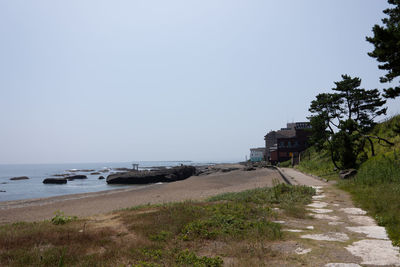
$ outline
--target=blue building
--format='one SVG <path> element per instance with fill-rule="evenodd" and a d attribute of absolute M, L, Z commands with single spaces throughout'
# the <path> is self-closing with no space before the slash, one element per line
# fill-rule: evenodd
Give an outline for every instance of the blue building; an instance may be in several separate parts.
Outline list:
<path fill-rule="evenodd" d="M 251 148 L 250 151 L 250 161 L 255 162 L 257 162 L 265 160 L 265 148 L 261 147 L 263 148 Z"/>

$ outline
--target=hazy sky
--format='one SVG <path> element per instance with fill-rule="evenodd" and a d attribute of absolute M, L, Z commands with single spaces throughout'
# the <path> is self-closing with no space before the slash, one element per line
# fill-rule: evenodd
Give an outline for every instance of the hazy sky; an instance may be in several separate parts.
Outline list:
<path fill-rule="evenodd" d="M 263 136 L 270 130 L 284 127 L 287 122 L 304 121 L 308 115 L 309 104 L 316 94 L 330 90 L 343 74 L 358 76 L 363 79 L 362 88 L 382 88 L 378 78 L 383 73 L 377 69 L 377 62 L 366 54 L 373 49 L 365 40 L 365 35 L 371 35 L 371 29 L 383 16 L 382 10 L 389 5 L 384 0 L 296 0 L 288 1 L 248 0 L 154 1 L 150 0 L 102 1 L 41 1 L 5 0 L 0 2 L 0 163 L 104 162 L 146 160 L 243 160 L 250 147 L 264 146 Z M 389 102 L 389 114 L 400 113 L 400 100 Z"/>

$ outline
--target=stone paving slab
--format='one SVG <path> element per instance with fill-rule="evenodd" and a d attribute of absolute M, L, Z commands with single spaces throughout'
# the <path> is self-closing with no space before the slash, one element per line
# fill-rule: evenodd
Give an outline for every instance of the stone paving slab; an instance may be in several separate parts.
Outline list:
<path fill-rule="evenodd" d="M 308 214 L 311 219 L 304 219 L 304 222 L 300 221 L 292 222 L 288 220 L 282 225 L 286 233 L 293 235 L 293 238 L 298 238 L 298 246 L 296 254 L 300 257 L 304 255 L 304 260 L 313 266 L 340 267 L 373 266 L 400 266 L 400 254 L 399 247 L 394 247 L 388 237 L 385 228 L 377 225 L 373 218 L 369 217 L 367 212 L 354 206 L 349 195 L 345 192 L 328 183 L 314 178 L 291 168 L 282 168 L 280 169 L 294 185 L 307 185 L 316 188 L 316 194 L 313 198 L 313 202 L 307 206 Z M 302 228 L 300 230 L 293 228 Z"/>

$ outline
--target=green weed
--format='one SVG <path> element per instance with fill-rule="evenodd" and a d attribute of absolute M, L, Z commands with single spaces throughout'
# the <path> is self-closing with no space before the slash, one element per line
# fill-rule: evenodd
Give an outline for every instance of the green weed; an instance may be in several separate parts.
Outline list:
<path fill-rule="evenodd" d="M 51 222 L 56 225 L 65 224 L 72 221 L 77 219 L 77 217 L 75 216 L 68 216 L 64 215 L 64 212 L 58 210 L 58 211 L 55 212 L 55 216 L 51 219 Z"/>
<path fill-rule="evenodd" d="M 210 257 L 202 256 L 204 257 L 199 257 L 194 253 L 188 250 L 186 250 L 179 252 L 176 259 L 176 263 L 180 266 L 184 266 L 207 267 L 217 267 L 222 266 L 223 262 L 223 260 L 219 257 Z"/>

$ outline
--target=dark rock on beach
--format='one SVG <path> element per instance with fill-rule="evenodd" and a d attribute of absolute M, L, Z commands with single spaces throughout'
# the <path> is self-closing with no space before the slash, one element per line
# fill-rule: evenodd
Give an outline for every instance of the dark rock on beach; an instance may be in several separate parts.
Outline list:
<path fill-rule="evenodd" d="M 11 180 L 26 180 L 30 178 L 26 176 L 22 176 L 20 177 L 15 177 L 9 179 Z"/>
<path fill-rule="evenodd" d="M 0 190 L 0 192 L 7 192 L 4 190 Z"/>
<path fill-rule="evenodd" d="M 163 182 L 172 182 L 185 179 L 195 174 L 196 168 L 192 166 L 181 166 L 179 167 L 175 167 L 168 169 L 148 171 L 131 171 L 122 173 L 118 173 L 112 174 L 107 177 L 107 184 L 145 184 Z"/>
<path fill-rule="evenodd" d="M 106 178 L 103 176 L 98 176 L 100 177 L 97 179 L 101 180 Z"/>
<path fill-rule="evenodd" d="M 67 179 L 65 178 L 47 178 L 43 180 L 43 183 L 46 184 L 65 184 L 67 183 Z"/>
<path fill-rule="evenodd" d="M 65 178 L 68 179 L 70 181 L 77 179 L 87 179 L 87 176 L 85 175 L 76 175 L 72 176 L 69 176 Z"/>
<path fill-rule="evenodd" d="M 221 168 L 220 171 L 223 172 L 229 172 L 237 170 L 239 170 L 239 168 L 231 167 L 233 168 Z"/>

